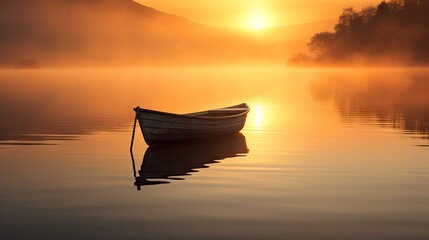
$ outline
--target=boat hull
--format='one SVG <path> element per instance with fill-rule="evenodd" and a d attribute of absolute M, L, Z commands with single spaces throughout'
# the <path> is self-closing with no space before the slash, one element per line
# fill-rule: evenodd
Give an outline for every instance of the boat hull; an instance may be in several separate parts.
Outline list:
<path fill-rule="evenodd" d="M 242 112 L 234 114 L 225 114 L 217 117 L 203 116 L 198 113 L 194 113 L 182 115 L 137 108 L 136 112 L 138 121 L 146 143 L 149 145 L 153 145 L 166 143 L 174 141 L 179 141 L 194 140 L 204 138 L 209 138 L 219 136 L 232 134 L 240 131 L 244 127 L 249 107 L 245 104 L 238 105 L 226 108 L 206 111 L 207 113 L 211 111 L 243 109 Z"/>

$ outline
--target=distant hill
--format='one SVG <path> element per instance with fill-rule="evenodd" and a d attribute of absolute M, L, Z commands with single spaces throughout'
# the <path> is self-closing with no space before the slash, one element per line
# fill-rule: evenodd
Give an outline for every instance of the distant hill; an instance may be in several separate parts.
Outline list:
<path fill-rule="evenodd" d="M 179 16 L 171 15 L 137 3 L 131 0 L 22 0 L 15 1 L 0 1 L 0 67 L 31 67 L 92 66 L 133 66 L 163 64 L 212 64 L 247 63 L 251 62 L 266 63 L 283 62 L 296 48 L 299 36 L 282 31 L 275 32 L 267 29 L 267 34 L 256 34 L 245 31 L 234 31 L 226 29 L 215 28 L 195 23 Z M 320 31 L 325 29 L 316 29 Z"/>

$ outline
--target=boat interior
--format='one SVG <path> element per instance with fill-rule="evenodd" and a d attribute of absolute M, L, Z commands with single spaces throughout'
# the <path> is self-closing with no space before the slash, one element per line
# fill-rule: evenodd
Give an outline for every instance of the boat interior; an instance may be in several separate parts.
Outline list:
<path fill-rule="evenodd" d="M 191 113 L 185 115 L 192 116 L 197 116 L 214 117 L 218 117 L 234 115 L 242 113 L 247 111 L 249 109 L 247 108 L 220 108 L 222 109 L 217 109 L 199 112 Z"/>

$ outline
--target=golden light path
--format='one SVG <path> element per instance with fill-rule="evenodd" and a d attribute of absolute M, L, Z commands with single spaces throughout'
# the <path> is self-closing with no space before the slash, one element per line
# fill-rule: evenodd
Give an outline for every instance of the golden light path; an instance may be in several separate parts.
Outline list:
<path fill-rule="evenodd" d="M 257 129 L 261 129 L 263 120 L 263 109 L 262 105 L 258 105 L 254 107 L 254 113 L 255 111 L 254 120 L 254 127 Z"/>
<path fill-rule="evenodd" d="M 267 112 L 265 108 L 264 110 L 264 104 L 260 103 L 250 103 L 251 109 L 248 115 L 247 120 L 246 126 L 247 130 L 248 130 L 253 133 L 261 133 L 263 132 L 265 127 L 266 127 L 264 121 L 267 120 Z"/>

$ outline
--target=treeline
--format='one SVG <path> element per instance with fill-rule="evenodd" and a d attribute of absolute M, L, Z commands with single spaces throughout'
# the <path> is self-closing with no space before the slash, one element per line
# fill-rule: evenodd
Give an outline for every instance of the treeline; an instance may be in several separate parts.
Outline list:
<path fill-rule="evenodd" d="M 289 64 L 327 63 L 339 64 L 358 63 L 360 62 L 368 64 L 379 63 L 410 64 L 416 64 L 421 65 L 429 63 L 429 0 L 391 0 L 382 2 L 375 7 L 367 7 L 357 12 L 352 7 L 344 9 L 343 13 L 339 17 L 338 22 L 335 26 L 335 32 L 322 32 L 315 34 L 307 45 L 309 50 L 313 55 L 313 57 L 309 57 L 301 53 L 294 56 L 289 60 Z"/>

